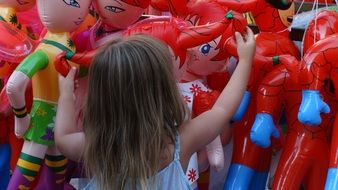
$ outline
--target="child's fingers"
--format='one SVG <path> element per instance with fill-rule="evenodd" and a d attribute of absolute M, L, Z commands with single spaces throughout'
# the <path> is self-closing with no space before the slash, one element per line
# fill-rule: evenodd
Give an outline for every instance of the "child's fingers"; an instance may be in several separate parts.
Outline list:
<path fill-rule="evenodd" d="M 235 36 L 237 44 L 241 44 L 244 43 L 243 37 L 242 36 L 239 32 L 235 32 Z"/>
<path fill-rule="evenodd" d="M 58 73 L 58 78 L 59 82 L 63 81 L 65 78 L 63 75 L 59 74 Z"/>
<path fill-rule="evenodd" d="M 66 79 L 67 78 L 74 80 L 75 78 L 76 72 L 76 68 L 74 67 L 72 67 L 67 75 Z"/>
<path fill-rule="evenodd" d="M 79 86 L 79 82 L 80 81 L 76 80 L 75 79 L 74 84 L 75 89 L 77 89 Z"/>
<path fill-rule="evenodd" d="M 248 27 L 247 28 L 247 33 L 246 40 L 249 42 L 253 42 L 254 40 L 254 34 L 252 30 Z"/>

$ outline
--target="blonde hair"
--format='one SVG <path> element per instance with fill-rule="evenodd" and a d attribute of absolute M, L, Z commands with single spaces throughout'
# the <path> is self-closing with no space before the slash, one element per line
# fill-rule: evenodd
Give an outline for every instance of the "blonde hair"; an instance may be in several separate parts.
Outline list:
<path fill-rule="evenodd" d="M 187 111 L 177 88 L 173 73 L 170 53 L 167 47 L 157 40 L 143 35 L 135 35 L 130 37 L 116 40 L 108 44 L 98 52 L 93 61 L 89 73 L 89 88 L 85 113 L 84 128 L 86 143 L 84 157 L 84 161 L 87 171 L 97 182 L 100 189 L 104 190 L 113 189 L 123 189 L 129 180 L 134 190 L 139 183 L 143 190 L 146 186 L 147 178 L 156 174 L 160 169 L 161 153 L 168 148 L 168 142 L 174 144 L 175 137 L 178 132 L 178 127 L 186 117 Z"/>

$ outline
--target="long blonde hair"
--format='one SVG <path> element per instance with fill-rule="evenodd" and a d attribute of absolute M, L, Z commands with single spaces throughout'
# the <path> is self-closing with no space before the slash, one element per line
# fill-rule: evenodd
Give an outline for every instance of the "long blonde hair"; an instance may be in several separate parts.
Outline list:
<path fill-rule="evenodd" d="M 139 183 L 145 189 L 148 177 L 155 175 L 160 168 L 161 154 L 168 146 L 168 138 L 170 143 L 174 143 L 178 128 L 186 117 L 186 108 L 178 91 L 173 74 L 171 58 L 168 48 L 160 42 L 150 37 L 142 35 L 136 35 L 126 38 L 116 40 L 108 44 L 98 52 L 93 61 L 89 73 L 89 88 L 85 113 L 84 128 L 86 143 L 84 157 L 84 162 L 88 173 L 95 178 L 99 188 L 103 190 L 114 189 L 124 189 L 127 182 L 132 184 L 134 190 Z"/>

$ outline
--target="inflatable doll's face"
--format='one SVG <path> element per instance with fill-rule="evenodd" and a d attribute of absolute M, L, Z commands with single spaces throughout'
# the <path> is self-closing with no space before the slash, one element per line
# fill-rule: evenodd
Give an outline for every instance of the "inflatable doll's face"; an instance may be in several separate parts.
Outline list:
<path fill-rule="evenodd" d="M 89 7 L 91 0 L 37 0 L 37 3 L 39 15 L 44 26 L 50 31 L 55 33 L 62 32 L 70 32 L 74 30 L 81 24 L 88 13 Z"/>
<path fill-rule="evenodd" d="M 34 6 L 36 2 L 36 0 L 0 0 L 0 7 L 9 7 L 13 8 L 18 11 L 24 11 L 28 10 Z"/>
<path fill-rule="evenodd" d="M 104 23 L 116 28 L 120 29 L 124 29 L 138 20 L 144 11 L 144 9 L 140 7 L 131 5 L 124 2 L 120 0 L 96 0 L 97 7 L 99 14 L 102 19 Z"/>
<path fill-rule="evenodd" d="M 217 55 L 219 51 L 219 49 L 215 49 L 221 38 L 222 37 L 218 37 L 218 38 L 212 41 L 197 47 L 191 49 L 190 52 L 191 57 L 190 58 L 187 65 L 189 71 L 194 73 L 195 74 L 199 75 L 204 76 L 211 74 L 211 73 L 219 71 L 223 69 L 225 65 L 225 61 L 224 60 L 220 61 L 212 61 L 211 59 Z"/>
<path fill-rule="evenodd" d="M 291 22 L 290 24 L 290 21 L 288 21 L 288 18 L 292 18 L 293 14 L 294 16 L 295 10 L 295 5 L 296 4 L 292 3 L 289 9 L 285 10 L 278 10 L 278 12 L 280 16 L 282 22 L 286 27 L 290 26 Z"/>

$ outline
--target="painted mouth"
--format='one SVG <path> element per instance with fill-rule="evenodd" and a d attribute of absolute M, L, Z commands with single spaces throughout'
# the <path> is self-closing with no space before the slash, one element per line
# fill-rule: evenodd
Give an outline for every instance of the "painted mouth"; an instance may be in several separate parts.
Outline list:
<path fill-rule="evenodd" d="M 73 22 L 77 25 L 79 25 L 84 21 L 82 20 L 77 20 L 79 21 L 75 21 Z"/>
<path fill-rule="evenodd" d="M 113 6 L 105 6 L 105 9 L 111 12 L 116 13 L 124 12 L 126 10 L 124 9 L 119 7 Z"/>
<path fill-rule="evenodd" d="M 288 20 L 289 24 L 291 24 L 293 20 L 293 16 L 289 16 L 288 18 L 287 16 L 287 22 Z"/>

